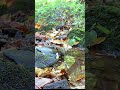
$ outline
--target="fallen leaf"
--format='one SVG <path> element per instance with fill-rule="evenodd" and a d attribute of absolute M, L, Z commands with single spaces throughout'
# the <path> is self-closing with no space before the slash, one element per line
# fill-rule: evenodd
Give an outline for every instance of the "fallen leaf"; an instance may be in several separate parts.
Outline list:
<path fill-rule="evenodd" d="M 99 37 L 95 39 L 92 44 L 93 45 L 99 44 L 103 42 L 104 40 L 105 42 L 106 37 Z"/>
<path fill-rule="evenodd" d="M 5 6 L 6 4 L 8 8 L 9 7 L 12 6 L 15 2 L 15 0 L 4 0 L 5 2 Z"/>
<path fill-rule="evenodd" d="M 55 77 L 54 73 L 52 73 L 52 68 L 47 68 L 43 69 L 39 68 L 35 68 L 35 72 L 36 76 L 40 77 L 51 78 Z"/>
<path fill-rule="evenodd" d="M 36 29 L 40 29 L 41 28 L 41 24 L 37 23 L 36 22 L 35 27 Z"/>
<path fill-rule="evenodd" d="M 80 81 L 81 79 L 85 78 L 85 75 L 79 75 L 76 79 L 76 81 Z"/>
<path fill-rule="evenodd" d="M 10 25 L 12 28 L 16 28 L 25 33 L 29 32 L 28 31 L 27 27 L 21 23 L 17 22 L 11 22 Z"/>

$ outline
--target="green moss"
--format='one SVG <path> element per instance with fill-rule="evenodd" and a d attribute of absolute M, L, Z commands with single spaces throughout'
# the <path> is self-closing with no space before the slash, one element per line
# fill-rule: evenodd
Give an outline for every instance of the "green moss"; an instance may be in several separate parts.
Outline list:
<path fill-rule="evenodd" d="M 1 71 L 0 76 L 0 87 L 1 85 L 0 89 L 3 90 L 14 90 L 12 89 L 17 90 L 24 90 L 22 89 L 26 90 L 30 90 L 34 89 L 34 72 L 31 72 L 22 66 L 19 65 L 19 66 L 12 62 L 8 61 L 4 61 L 4 63 L 1 59 L 0 61 L 0 73 Z"/>
<path fill-rule="evenodd" d="M 67 67 L 71 67 L 73 63 L 74 65 L 75 61 L 75 58 L 71 56 L 68 56 L 68 55 L 64 57 L 64 62 L 69 66 Z"/>
<path fill-rule="evenodd" d="M 65 55 L 69 55 L 75 57 L 75 59 L 80 59 L 84 60 L 85 58 L 85 52 L 80 50 L 79 48 L 73 48 L 69 50 L 65 53 Z"/>

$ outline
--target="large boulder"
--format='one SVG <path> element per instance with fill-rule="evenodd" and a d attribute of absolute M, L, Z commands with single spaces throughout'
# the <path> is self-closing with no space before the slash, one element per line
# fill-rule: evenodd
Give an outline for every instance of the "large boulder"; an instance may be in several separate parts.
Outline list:
<path fill-rule="evenodd" d="M 5 50 L 3 53 L 6 57 L 13 61 L 17 64 L 23 65 L 28 68 L 30 68 L 34 67 L 34 63 L 35 61 L 34 56 L 35 58 L 34 52 L 27 50 L 23 50 L 11 49 L 7 49 L 9 50 Z"/>

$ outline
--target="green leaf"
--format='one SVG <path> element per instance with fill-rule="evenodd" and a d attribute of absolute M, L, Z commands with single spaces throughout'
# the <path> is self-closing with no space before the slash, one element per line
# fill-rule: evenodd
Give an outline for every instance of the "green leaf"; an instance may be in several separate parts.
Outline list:
<path fill-rule="evenodd" d="M 104 27 L 99 24 L 97 24 L 96 27 L 101 31 L 106 34 L 110 34 L 110 30 L 108 30 L 108 29 Z"/>
<path fill-rule="evenodd" d="M 88 53 L 89 51 L 89 49 L 87 48 L 85 48 L 85 53 Z"/>
<path fill-rule="evenodd" d="M 93 41 L 97 38 L 97 34 L 95 30 L 93 30 L 89 32 L 87 31 L 85 36 L 86 36 L 85 40 L 86 42 L 86 46 L 90 46 Z"/>
<path fill-rule="evenodd" d="M 73 46 L 76 40 L 74 39 L 69 39 L 71 40 L 67 43 L 70 43 L 68 44 L 72 46 L 72 44 Z"/>
<path fill-rule="evenodd" d="M 76 36 L 75 39 L 77 39 L 79 41 L 82 39 Z"/>

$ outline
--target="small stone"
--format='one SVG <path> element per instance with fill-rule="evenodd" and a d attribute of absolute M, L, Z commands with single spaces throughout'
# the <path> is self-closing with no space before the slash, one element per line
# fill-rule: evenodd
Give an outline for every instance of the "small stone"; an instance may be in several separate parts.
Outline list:
<path fill-rule="evenodd" d="M 66 79 L 59 81 L 45 85 L 43 88 L 44 89 L 70 89 L 69 85 Z"/>

